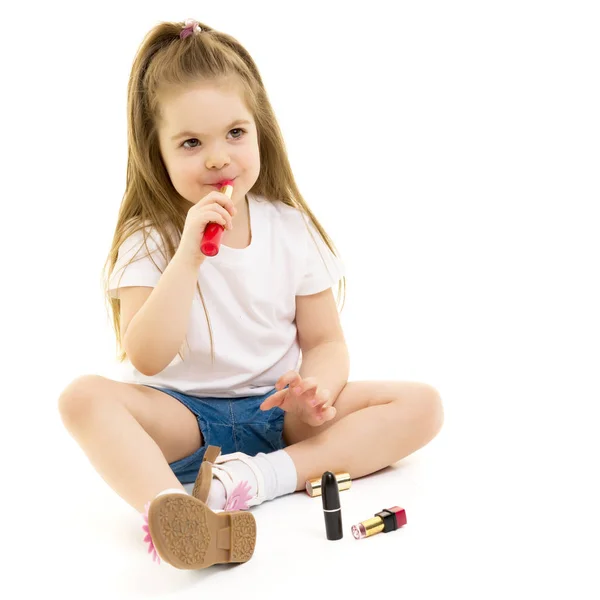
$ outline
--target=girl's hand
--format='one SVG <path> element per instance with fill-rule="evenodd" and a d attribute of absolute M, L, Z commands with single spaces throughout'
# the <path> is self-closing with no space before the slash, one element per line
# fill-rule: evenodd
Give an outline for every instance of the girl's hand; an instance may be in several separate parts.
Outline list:
<path fill-rule="evenodd" d="M 187 214 L 182 235 L 177 252 L 182 255 L 200 264 L 205 257 L 200 250 L 200 246 L 204 231 L 208 223 L 213 222 L 220 224 L 227 230 L 231 230 L 233 217 L 237 211 L 232 200 L 226 195 L 218 191 L 212 191 L 190 208 Z"/>
<path fill-rule="evenodd" d="M 315 378 L 309 377 L 304 379 L 295 371 L 290 371 L 278 379 L 275 387 L 278 391 L 265 400 L 260 406 L 261 410 L 268 410 L 276 406 L 287 412 L 291 412 L 297 415 L 300 420 L 312 426 L 319 426 L 335 417 L 336 409 L 332 405 L 333 399 L 329 391 L 325 389 L 319 389 Z"/>

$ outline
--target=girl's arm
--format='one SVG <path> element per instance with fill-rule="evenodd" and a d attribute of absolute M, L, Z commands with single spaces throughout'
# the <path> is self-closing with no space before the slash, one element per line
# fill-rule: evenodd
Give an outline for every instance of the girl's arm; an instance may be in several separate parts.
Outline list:
<path fill-rule="evenodd" d="M 313 377 L 317 379 L 319 388 L 329 390 L 334 404 L 337 397 L 348 381 L 349 371 L 349 355 L 333 294 L 330 289 L 316 294 L 296 297 L 296 320 L 299 342 L 302 352 L 302 361 L 299 373 L 302 378 Z"/>
<path fill-rule="evenodd" d="M 121 308 L 121 330 L 124 350 L 134 367 L 148 377 L 157 374 L 169 365 L 180 349 L 187 330 L 192 303 L 196 288 L 199 266 L 204 262 L 204 257 L 192 260 L 186 255 L 176 252 L 162 274 L 156 286 L 145 293 L 141 293 L 140 287 L 120 288 Z"/>

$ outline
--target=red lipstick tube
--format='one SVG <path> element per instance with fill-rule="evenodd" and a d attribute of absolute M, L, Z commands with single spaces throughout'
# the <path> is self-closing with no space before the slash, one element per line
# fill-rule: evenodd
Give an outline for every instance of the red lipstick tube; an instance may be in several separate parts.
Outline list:
<path fill-rule="evenodd" d="M 385 509 L 378 513 L 372 518 L 352 526 L 352 535 L 356 540 L 372 536 L 382 532 L 386 533 L 398 529 L 407 523 L 406 513 L 404 509 L 396 506 L 389 509 Z"/>
<path fill-rule="evenodd" d="M 217 223 L 211 222 L 205 228 L 201 242 L 200 249 L 203 254 L 210 257 L 217 255 L 219 251 L 222 235 L 224 231 L 224 227 Z M 222 181 L 220 192 L 225 194 L 230 198 L 231 198 L 233 190 L 232 180 Z"/>

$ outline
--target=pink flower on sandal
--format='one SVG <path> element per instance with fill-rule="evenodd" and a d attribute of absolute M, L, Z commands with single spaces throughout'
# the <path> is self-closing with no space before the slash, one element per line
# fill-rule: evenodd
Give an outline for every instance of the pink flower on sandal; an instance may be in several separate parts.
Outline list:
<path fill-rule="evenodd" d="M 145 513 L 143 516 L 145 523 L 142 527 L 142 529 L 146 534 L 143 541 L 148 543 L 148 553 L 153 555 L 153 562 L 156 561 L 160 564 L 161 560 L 159 556 L 153 543 L 151 535 L 149 530 L 148 517 L 148 513 L 150 505 L 149 501 L 145 506 Z"/>
<path fill-rule="evenodd" d="M 251 488 L 247 481 L 241 481 L 232 491 L 230 497 L 228 497 L 224 508 L 225 511 L 247 510 L 249 508 L 248 501 L 252 499 L 252 495 L 250 492 Z"/>

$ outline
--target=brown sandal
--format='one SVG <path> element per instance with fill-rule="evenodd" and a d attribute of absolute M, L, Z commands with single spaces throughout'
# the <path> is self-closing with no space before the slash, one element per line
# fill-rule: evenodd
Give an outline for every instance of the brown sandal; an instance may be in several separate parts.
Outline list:
<path fill-rule="evenodd" d="M 198 473 L 192 493 L 194 497 L 206 503 L 208 498 L 214 476 L 220 480 L 226 491 L 226 501 L 225 510 L 240 510 L 244 510 L 261 503 L 265 500 L 265 484 L 263 475 L 246 454 L 239 452 L 235 452 L 221 457 L 221 448 L 216 446 L 209 446 L 206 451 Z M 257 483 L 257 487 L 253 494 L 249 494 L 251 489 L 247 481 L 235 481 L 226 471 L 224 476 L 221 464 L 232 460 L 240 460 L 246 463 L 253 470 Z"/>
<path fill-rule="evenodd" d="M 206 451 L 191 496 L 177 493 L 165 494 L 154 499 L 148 510 L 148 525 L 153 544 L 159 556 L 174 567 L 182 569 L 202 569 L 218 563 L 244 563 L 252 557 L 256 541 L 256 524 L 254 516 L 248 512 L 233 511 L 229 512 L 214 512 L 206 505 L 213 477 L 212 470 L 213 464 L 221 453 L 221 447 L 209 446 Z"/>
<path fill-rule="evenodd" d="M 242 563 L 248 561 L 253 555 L 256 539 L 256 524 L 253 514 L 241 511 L 214 513 L 204 502 L 188 494 L 176 493 L 166 493 L 155 498 L 149 506 L 148 515 L 149 532 L 158 555 L 172 566 L 181 569 L 202 569 L 218 563 Z"/>
<path fill-rule="evenodd" d="M 221 448 L 217 446 L 209 446 L 206 451 L 198 473 L 192 493 L 193 496 L 206 504 L 208 497 L 212 481 L 212 468 L 213 464 L 221 453 Z"/>

